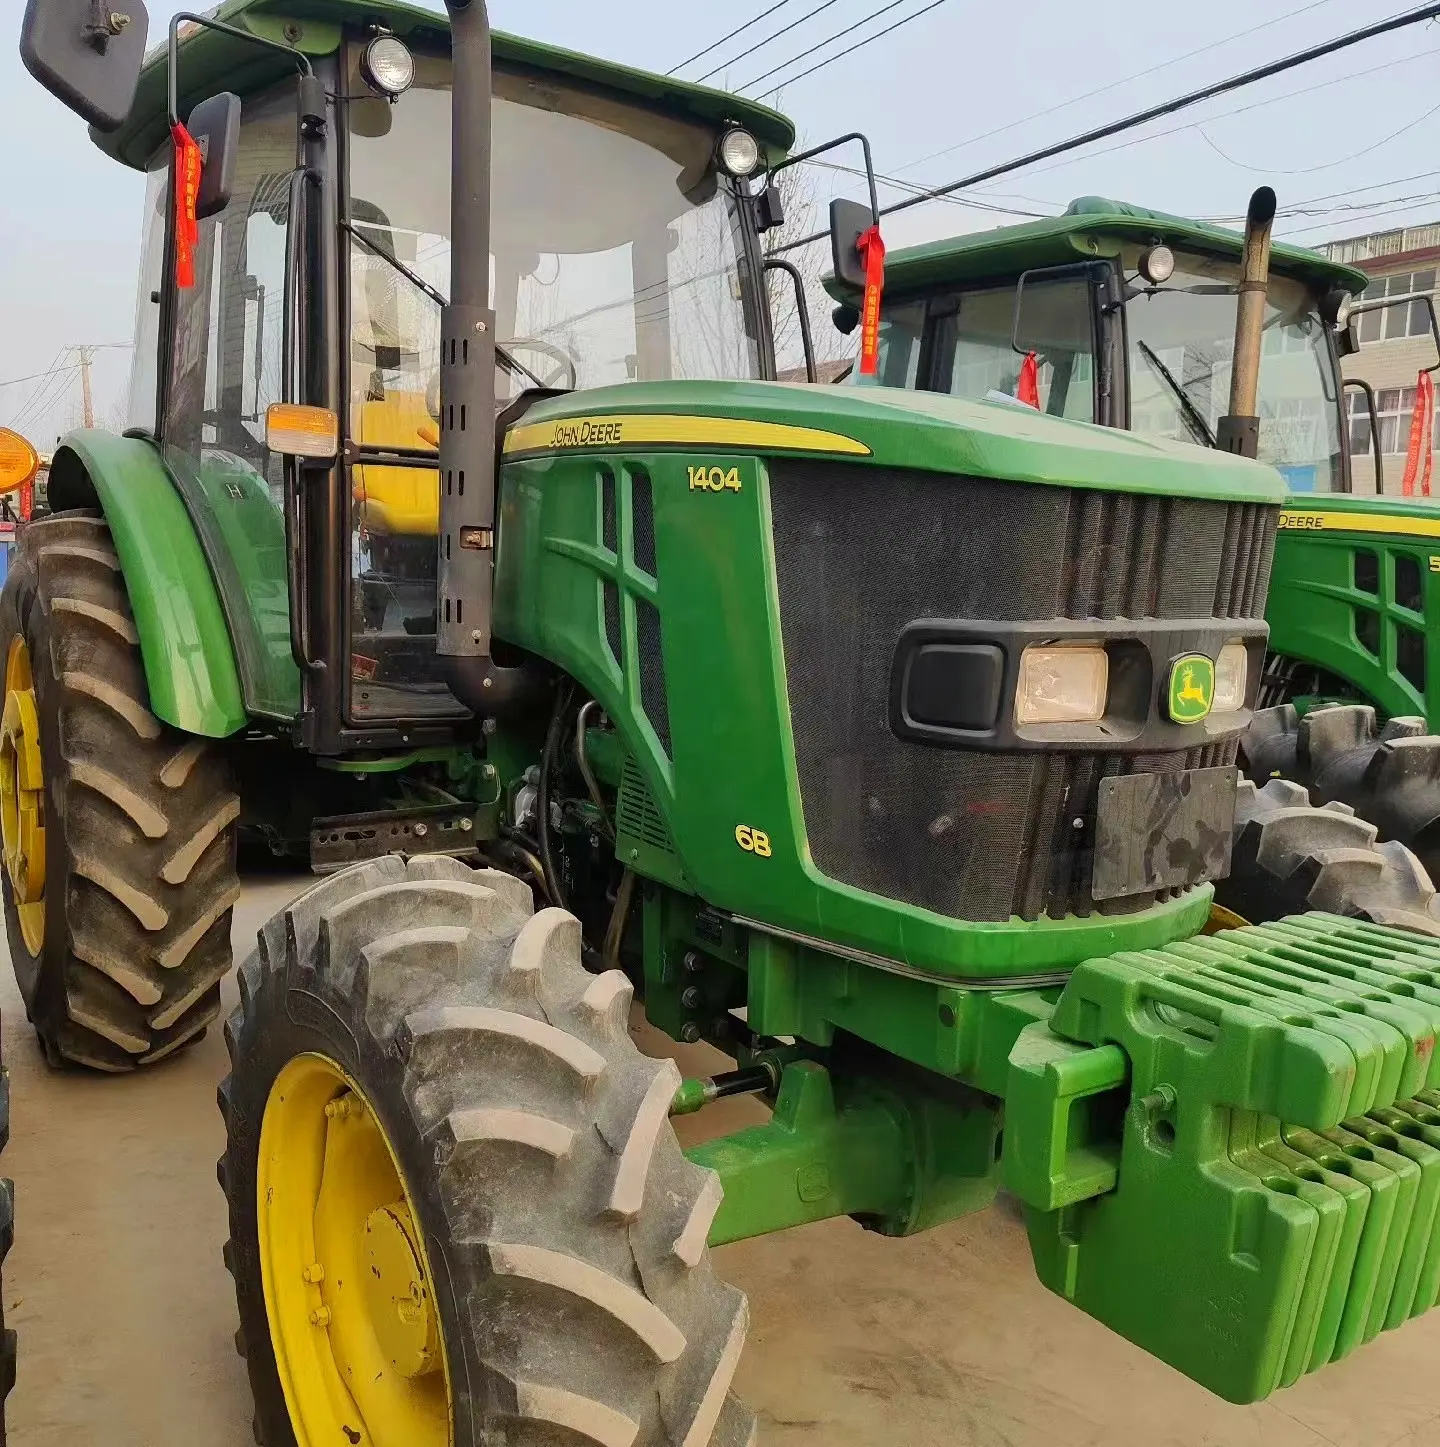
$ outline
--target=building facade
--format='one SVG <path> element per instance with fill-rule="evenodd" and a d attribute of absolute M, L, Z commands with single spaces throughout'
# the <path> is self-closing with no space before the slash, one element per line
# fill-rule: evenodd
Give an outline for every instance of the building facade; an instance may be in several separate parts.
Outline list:
<path fill-rule="evenodd" d="M 1363 300 L 1396 299 L 1397 304 L 1357 318 L 1360 351 L 1343 361 L 1345 378 L 1364 380 L 1374 390 L 1382 457 L 1383 488 L 1377 489 L 1368 403 L 1359 388 L 1347 388 L 1346 396 L 1353 483 L 1355 493 L 1400 495 L 1409 451 L 1419 372 L 1440 362 L 1425 305 L 1397 299 L 1435 294 L 1440 267 L 1440 223 L 1374 233 L 1329 243 L 1316 248 L 1330 259 L 1356 266 L 1372 278 Z M 1440 451 L 1432 453 L 1431 495 L 1440 500 Z M 1432 449 L 1440 438 L 1432 434 Z"/>

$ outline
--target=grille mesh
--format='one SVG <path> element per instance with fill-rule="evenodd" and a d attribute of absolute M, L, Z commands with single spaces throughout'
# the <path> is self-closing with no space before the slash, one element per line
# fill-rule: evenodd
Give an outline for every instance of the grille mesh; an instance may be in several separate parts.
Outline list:
<path fill-rule="evenodd" d="M 1004 753 L 933 748 L 896 738 L 888 726 L 888 689 L 894 648 L 902 627 L 919 618 L 989 619 L 1250 617 L 1259 612 L 1268 579 L 1277 510 L 1270 507 L 1091 491 L 793 459 L 771 463 L 771 505 L 790 711 L 808 841 L 818 868 L 841 882 L 954 917 L 983 921 L 1144 909 L 1156 896 L 1138 895 L 1096 906 L 1089 896 L 1095 802 L 1100 778 L 1131 772 L 1172 771 L 1234 761 L 1235 743 L 1164 755 Z"/>

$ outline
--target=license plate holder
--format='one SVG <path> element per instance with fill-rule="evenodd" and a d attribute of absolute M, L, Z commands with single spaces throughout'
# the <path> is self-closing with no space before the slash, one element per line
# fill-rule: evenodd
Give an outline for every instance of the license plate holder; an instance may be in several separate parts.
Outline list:
<path fill-rule="evenodd" d="M 1226 876 L 1230 865 L 1238 768 L 1225 766 L 1170 773 L 1141 773 L 1103 779 L 1099 785 L 1091 895 L 1098 901 L 1163 890 L 1186 888 Z"/>

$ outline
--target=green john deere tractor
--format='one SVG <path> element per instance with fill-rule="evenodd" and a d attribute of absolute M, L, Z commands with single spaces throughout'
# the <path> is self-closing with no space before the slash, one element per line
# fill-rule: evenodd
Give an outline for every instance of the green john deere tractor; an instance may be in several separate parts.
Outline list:
<path fill-rule="evenodd" d="M 1266 576 L 1284 487 L 1253 461 L 933 393 L 777 384 L 761 248 L 793 130 L 753 102 L 489 32 L 483 0 L 449 0 L 448 18 L 385 0 L 240 0 L 178 22 L 149 62 L 139 1 L 31 0 L 21 45 L 31 72 L 89 121 L 109 155 L 150 175 L 130 431 L 72 433 L 54 454 L 50 516 L 30 526 L 0 601 L 6 667 L 7 929 L 31 1017 L 53 1057 L 116 1070 L 156 1060 L 198 1037 L 219 1009 L 241 833 L 330 872 L 261 929 L 229 1023 L 222 1184 L 257 1438 L 267 1444 L 748 1444 L 756 1427 L 730 1389 L 747 1330 L 746 1301 L 715 1274 L 710 1247 L 840 1214 L 900 1236 L 987 1206 L 1003 1181 L 1024 1203 L 1037 1271 L 1052 1289 L 1230 1400 L 1257 1400 L 1440 1299 L 1440 928 L 1415 898 L 1366 919 L 1317 912 L 1209 934 L 1213 885 L 1230 864 L 1239 747 L 1259 685 Z M 742 1091 L 769 1101 L 770 1121 L 682 1153 L 668 1118 Z M 718 1045 L 737 1068 L 699 1079 L 637 1052 L 629 1030 L 633 997 L 670 1037 Z M 832 210 L 836 263 L 851 271 L 872 205 Z"/>
<path fill-rule="evenodd" d="M 1440 741 L 1426 731 L 1440 717 L 1440 631 L 1426 622 L 1440 617 L 1440 509 L 1428 498 L 1352 495 L 1352 437 L 1373 453 L 1375 477 L 1384 477 L 1374 397 L 1366 383 L 1341 378 L 1340 361 L 1359 347 L 1355 322 L 1366 312 L 1401 306 L 1424 314 L 1440 349 L 1431 300 L 1407 297 L 1350 305 L 1368 277 L 1309 250 L 1277 244 L 1271 250 L 1258 382 L 1258 458 L 1277 468 L 1291 492 L 1280 517 L 1265 614 L 1271 633 L 1254 716 L 1239 757 L 1257 789 L 1244 788 L 1240 818 L 1257 848 L 1262 827 L 1311 842 L 1304 852 L 1368 847 L 1367 824 L 1416 853 L 1432 877 L 1440 877 Z M 967 397 L 1015 398 L 1023 361 L 1033 352 L 1040 411 L 1159 438 L 1216 447 L 1230 379 L 1243 237 L 1237 232 L 1096 197 L 1074 201 L 1063 215 L 892 252 L 887 264 L 880 383 Z M 1321 908 L 1336 909 L 1337 890 L 1359 912 L 1416 895 L 1413 861 L 1403 851 L 1382 849 L 1364 859 L 1337 854 L 1310 895 Z M 1317 802 L 1344 804 L 1357 818 L 1325 814 L 1287 821 L 1275 812 L 1298 800 L 1297 783 Z M 855 326 L 855 290 L 832 279 L 840 328 Z M 1237 874 L 1219 890 L 1221 901 L 1256 907 L 1247 882 Z M 1244 538 L 1226 538 L 1225 549 L 1250 547 Z"/>

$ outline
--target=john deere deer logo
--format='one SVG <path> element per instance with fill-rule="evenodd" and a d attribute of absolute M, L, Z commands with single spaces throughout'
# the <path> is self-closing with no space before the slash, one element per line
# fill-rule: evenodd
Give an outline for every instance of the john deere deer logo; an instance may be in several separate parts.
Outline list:
<path fill-rule="evenodd" d="M 1199 722 L 1209 714 L 1213 702 L 1215 675 L 1213 661 L 1202 655 L 1186 655 L 1174 661 L 1171 667 L 1168 692 L 1168 712 L 1173 721 L 1184 724 Z"/>

